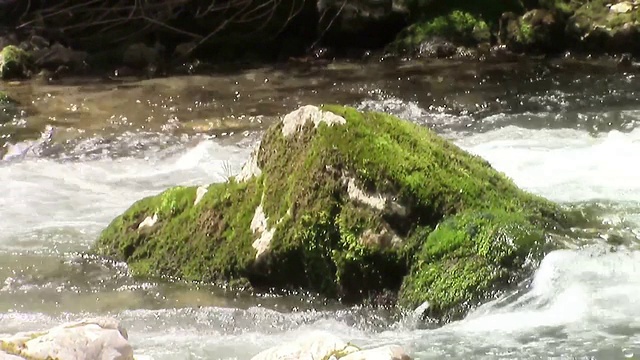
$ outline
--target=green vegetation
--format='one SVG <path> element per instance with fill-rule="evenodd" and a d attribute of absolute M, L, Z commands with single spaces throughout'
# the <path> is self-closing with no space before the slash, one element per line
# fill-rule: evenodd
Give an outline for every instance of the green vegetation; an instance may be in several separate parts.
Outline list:
<path fill-rule="evenodd" d="M 13 45 L 10 45 L 3 48 L 0 52 L 0 78 L 7 80 L 8 79 L 21 78 L 28 77 L 31 60 L 30 55 L 25 51 Z"/>
<path fill-rule="evenodd" d="M 227 183 L 211 185 L 201 200 L 194 206 L 196 188 L 177 187 L 135 203 L 104 230 L 93 249 L 96 253 L 127 262 L 135 274 L 147 276 L 165 276 L 204 281 L 237 281 L 258 288 L 304 288 L 349 302 L 359 302 L 386 292 L 397 293 L 401 304 L 410 308 L 429 300 L 433 317 L 447 319 L 463 314 L 466 309 L 529 273 L 529 266 L 542 256 L 548 229 L 563 229 L 578 219 L 569 216 L 555 204 L 518 189 L 511 180 L 495 170 L 483 159 L 466 152 L 427 129 L 383 113 L 358 111 L 343 106 L 324 106 L 323 110 L 342 116 L 347 123 L 330 126 L 323 124 L 316 128 L 309 122 L 297 133 L 285 137 L 282 123 L 275 124 L 266 132 L 256 157 L 262 173 L 242 183 L 233 178 Z M 265 233 L 252 231 L 252 222 L 260 222 L 258 207 L 264 211 L 267 233 L 273 236 L 260 253 L 253 243 Z M 146 217 L 158 218 L 154 225 L 138 227 Z M 373 200 L 358 198 L 356 192 Z"/>
<path fill-rule="evenodd" d="M 576 5 L 573 20 L 576 25 L 587 30 L 597 27 L 604 27 L 609 31 L 616 32 L 624 25 L 637 23 L 640 19 L 640 9 L 637 8 L 628 12 L 619 13 L 610 11 L 608 5 L 611 1 L 603 0 L 595 0 Z"/>
<path fill-rule="evenodd" d="M 527 259 L 540 259 L 544 254 L 545 235 L 541 228 L 533 225 L 530 220 L 522 213 L 507 212 L 502 209 L 490 210 L 466 211 L 447 219 L 427 237 L 411 272 L 400 293 L 400 302 L 413 308 L 426 299 L 430 301 L 429 314 L 435 319 L 449 319 L 459 317 L 466 307 L 478 302 L 490 293 L 501 290 L 502 286 L 510 283 L 512 279 L 521 277 L 520 273 L 533 270 Z"/>
<path fill-rule="evenodd" d="M 475 45 L 481 42 L 489 42 L 491 35 L 488 24 L 481 17 L 477 17 L 469 13 L 457 10 L 455 10 L 450 13 L 445 15 L 436 17 L 426 21 L 413 24 L 404 30 L 399 34 L 395 43 L 390 45 L 398 49 L 407 50 L 415 48 L 424 41 L 432 37 L 440 37 L 464 45 Z"/>

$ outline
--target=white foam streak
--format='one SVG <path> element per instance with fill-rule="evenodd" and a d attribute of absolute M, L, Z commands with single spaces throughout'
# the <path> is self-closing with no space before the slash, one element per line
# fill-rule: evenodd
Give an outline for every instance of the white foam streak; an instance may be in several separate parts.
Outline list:
<path fill-rule="evenodd" d="M 529 130 L 510 126 L 491 132 L 472 136 L 458 141 L 460 146 L 486 159 L 497 169 L 505 173 L 515 181 L 519 186 L 557 201 L 574 202 L 606 199 L 616 201 L 640 201 L 640 168 L 637 164 L 640 151 L 640 128 L 627 133 L 615 131 L 594 137 L 582 131 L 568 130 Z"/>
<path fill-rule="evenodd" d="M 0 182 L 3 188 L 3 194 L 0 198 L 2 213 L 0 217 L 0 248 L 4 241 L 20 241 L 20 234 L 40 229 L 83 224 L 97 231 L 118 214 L 140 198 L 158 193 L 168 187 L 176 185 L 198 185 L 224 181 L 227 176 L 238 172 L 244 160 L 248 157 L 249 149 L 232 146 L 226 147 L 212 141 L 203 141 L 185 152 L 166 159 L 147 160 L 136 158 L 105 159 L 81 162 L 62 162 L 44 159 L 29 159 L 0 166 Z"/>

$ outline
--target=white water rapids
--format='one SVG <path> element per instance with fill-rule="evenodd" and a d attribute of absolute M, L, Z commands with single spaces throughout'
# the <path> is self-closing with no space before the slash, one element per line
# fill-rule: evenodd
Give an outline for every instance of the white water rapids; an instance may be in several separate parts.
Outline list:
<path fill-rule="evenodd" d="M 106 269 L 95 263 L 74 259 L 76 254 L 87 249 L 110 220 L 138 199 L 177 184 L 203 184 L 223 180 L 228 173 L 237 171 L 247 158 L 252 141 L 223 145 L 217 139 L 202 139 L 197 142 L 160 150 L 153 148 L 133 156 L 116 157 L 98 156 L 66 160 L 29 156 L 0 164 L 0 333 L 39 329 L 70 319 L 95 314 L 109 314 L 122 319 L 137 353 L 149 355 L 155 359 L 247 359 L 264 349 L 313 330 L 325 329 L 360 346 L 400 343 L 416 359 L 619 359 L 640 356 L 640 253 L 631 246 L 611 250 L 609 245 L 596 245 L 578 249 L 552 252 L 544 259 L 529 287 L 476 309 L 467 318 L 438 329 L 417 329 L 411 317 L 395 318 L 376 310 L 317 303 L 301 294 L 283 298 L 236 298 L 201 287 L 140 281 L 129 278 L 122 269 Z M 640 234 L 640 129 L 623 132 L 612 130 L 593 134 L 571 128 L 534 129 L 508 125 L 484 132 L 453 132 L 448 134 L 462 147 L 487 159 L 494 167 L 512 177 L 519 186 L 553 200 L 571 204 L 596 202 L 604 205 L 607 220 L 624 226 L 631 234 Z"/>

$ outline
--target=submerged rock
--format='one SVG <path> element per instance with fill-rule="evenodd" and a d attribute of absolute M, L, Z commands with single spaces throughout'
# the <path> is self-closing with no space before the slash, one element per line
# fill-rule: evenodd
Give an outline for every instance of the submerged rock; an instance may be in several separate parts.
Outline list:
<path fill-rule="evenodd" d="M 9 45 L 0 50 L 0 78 L 5 80 L 14 79 L 25 78 L 30 76 L 31 60 L 31 56 L 25 50 L 13 45 Z"/>
<path fill-rule="evenodd" d="M 403 348 L 397 345 L 389 345 L 371 349 L 363 350 L 349 343 L 343 341 L 330 333 L 324 332 L 316 332 L 301 336 L 295 340 L 263 351 L 252 358 L 251 360 L 287 360 L 291 359 L 302 360 L 314 360 L 318 359 L 335 360 L 341 359 L 346 360 L 411 360 L 411 357 L 406 354 Z"/>
<path fill-rule="evenodd" d="M 483 159 L 468 153 L 425 128 L 383 113 L 363 112 L 340 106 L 303 106 L 269 128 L 239 178 L 208 186 L 206 190 L 195 187 L 174 187 L 154 196 L 137 201 L 102 232 L 92 251 L 128 263 L 132 273 L 147 276 L 160 275 L 200 281 L 247 281 L 255 288 L 304 288 L 348 302 L 359 302 L 384 294 L 397 294 L 400 305 L 411 309 L 428 301 L 427 315 L 440 321 L 459 318 L 471 307 L 527 276 L 552 243 L 547 236 L 550 231 L 562 230 L 569 222 L 564 211 L 557 205 L 521 190 L 508 178 L 495 170 Z"/>
<path fill-rule="evenodd" d="M 68 360 L 134 360 L 132 346 L 128 342 L 128 336 L 126 331 L 115 319 L 107 318 L 94 318 L 60 325 L 45 331 L 19 333 L 10 337 L 0 338 L 0 359 L 13 359 L 9 357 L 3 358 L 2 352 L 23 359 L 43 360 L 47 359 Z"/>
<path fill-rule="evenodd" d="M 38 67 L 47 69 L 56 70 L 62 67 L 66 67 L 70 69 L 80 69 L 87 57 L 87 53 L 81 51 L 77 51 L 62 45 L 59 43 L 55 43 L 49 47 L 40 48 L 33 51 L 34 62 Z"/>

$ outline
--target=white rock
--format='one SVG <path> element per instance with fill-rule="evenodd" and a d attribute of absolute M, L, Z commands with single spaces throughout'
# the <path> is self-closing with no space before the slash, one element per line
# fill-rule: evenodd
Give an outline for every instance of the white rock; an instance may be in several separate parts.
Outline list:
<path fill-rule="evenodd" d="M 7 352 L 0 351 L 0 360 L 24 360 L 24 358 L 9 354 L 5 353 Z"/>
<path fill-rule="evenodd" d="M 346 124 L 346 120 L 342 117 L 333 113 L 320 110 L 318 107 L 311 105 L 306 105 L 286 115 L 283 120 L 282 132 L 284 136 L 290 136 L 297 132 L 309 121 L 313 122 L 314 126 L 317 128 L 321 123 L 325 123 L 331 126 L 335 124 Z"/>
<path fill-rule="evenodd" d="M 8 338 L 4 338 L 0 340 L 10 344 L 15 348 L 20 350 L 20 356 L 29 358 L 42 359 L 51 358 L 61 360 L 133 360 L 133 350 L 128 341 L 128 336 L 126 330 L 122 328 L 117 320 L 110 318 L 94 318 L 60 325 L 49 330 L 40 332 L 20 333 Z"/>
<path fill-rule="evenodd" d="M 152 216 L 148 216 L 138 225 L 138 229 L 141 229 L 145 227 L 150 227 L 154 225 L 157 222 L 158 218 L 157 214 L 155 214 L 151 217 Z"/>
<path fill-rule="evenodd" d="M 202 200 L 203 196 L 207 193 L 208 189 L 208 187 L 203 186 L 199 186 L 196 191 L 196 198 L 194 202 L 194 206 L 196 205 Z"/>
<path fill-rule="evenodd" d="M 135 355 L 134 358 L 134 360 L 154 360 L 153 357 L 152 357 L 148 355 Z"/>
<path fill-rule="evenodd" d="M 374 194 L 366 192 L 358 187 L 355 182 L 355 179 L 351 178 L 343 178 L 343 181 L 347 183 L 347 193 L 350 199 L 358 201 L 373 208 L 381 211 L 386 210 L 401 216 L 406 216 L 407 212 L 407 208 L 395 201 L 391 196 L 377 193 Z"/>
<path fill-rule="evenodd" d="M 302 335 L 294 341 L 268 349 L 254 356 L 251 360 L 311 360 L 328 359 L 334 354 L 339 354 L 342 356 L 358 351 L 359 349 L 346 343 L 335 336 L 327 332 L 314 332 L 314 333 Z"/>
<path fill-rule="evenodd" d="M 268 220 L 261 204 L 255 209 L 254 216 L 250 225 L 250 228 L 253 233 L 259 236 L 252 244 L 252 247 L 257 251 L 256 258 L 258 258 L 264 253 L 268 250 L 271 241 L 275 232 L 275 229 L 268 229 L 267 224 L 267 220 Z"/>
<path fill-rule="evenodd" d="M 251 154 L 249 159 L 243 166 L 241 170 L 237 176 L 236 175 L 236 180 L 240 182 L 245 182 L 252 178 L 261 174 L 261 170 L 258 165 L 257 158 L 258 160 L 258 153 L 260 148 L 260 144 L 257 144 Z"/>
<path fill-rule="evenodd" d="M 627 13 L 632 11 L 633 9 L 633 4 L 629 2 L 625 1 L 611 5 L 610 8 L 610 12 L 621 13 Z"/>
<path fill-rule="evenodd" d="M 402 347 L 395 345 L 390 345 L 382 347 L 355 352 L 348 355 L 340 358 L 340 360 L 411 360 L 411 357 L 406 353 Z"/>

